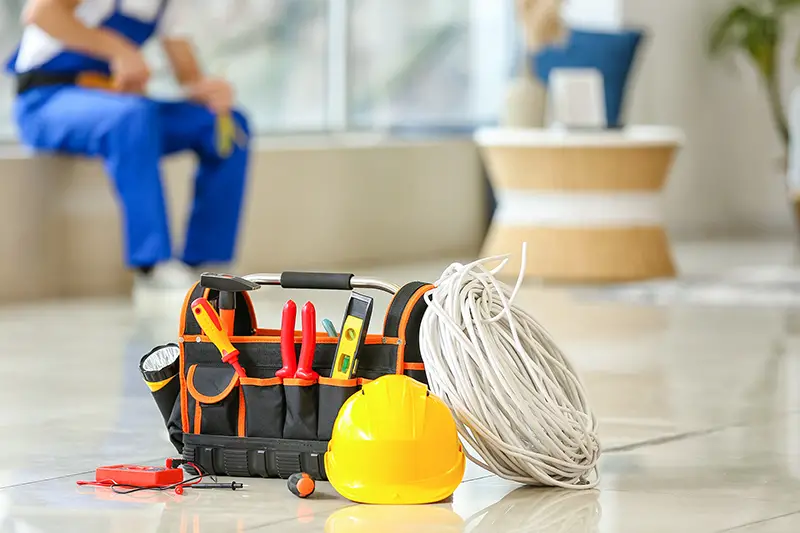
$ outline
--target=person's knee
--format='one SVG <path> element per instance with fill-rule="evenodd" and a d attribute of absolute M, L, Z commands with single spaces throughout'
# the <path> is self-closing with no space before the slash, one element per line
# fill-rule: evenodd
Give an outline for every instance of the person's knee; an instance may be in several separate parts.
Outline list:
<path fill-rule="evenodd" d="M 122 142 L 139 144 L 158 142 L 158 137 L 160 130 L 158 123 L 159 117 L 157 105 L 152 101 L 145 98 L 131 97 L 119 102 L 118 106 L 114 111 L 114 115 L 109 132 Z"/>

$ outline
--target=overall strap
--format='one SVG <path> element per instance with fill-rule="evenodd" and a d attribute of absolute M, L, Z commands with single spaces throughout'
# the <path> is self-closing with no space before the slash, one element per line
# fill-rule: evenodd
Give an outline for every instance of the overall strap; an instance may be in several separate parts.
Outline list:
<path fill-rule="evenodd" d="M 156 26 L 160 23 L 169 2 L 169 0 L 161 0 L 159 6 L 156 17 Z"/>

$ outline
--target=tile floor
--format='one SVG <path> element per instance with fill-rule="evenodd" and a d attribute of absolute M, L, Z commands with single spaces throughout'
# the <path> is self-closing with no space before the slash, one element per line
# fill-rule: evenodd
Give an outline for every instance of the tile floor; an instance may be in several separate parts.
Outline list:
<path fill-rule="evenodd" d="M 174 339 L 178 314 L 136 318 L 125 301 L 84 301 L 0 309 L 0 339 L 5 350 L 0 359 L 0 533 L 43 532 L 171 532 L 190 533 L 262 531 L 395 532 L 699 532 L 786 533 L 800 530 L 800 315 L 775 308 L 646 307 L 578 298 L 565 288 L 545 287 L 529 282 L 522 303 L 544 323 L 566 349 L 583 376 L 600 422 L 605 452 L 601 464 L 601 485 L 598 491 L 582 492 L 526 488 L 500 479 L 472 466 L 450 503 L 410 508 L 355 506 L 340 498 L 327 483 L 320 483 L 314 499 L 296 500 L 279 480 L 248 480 L 245 491 L 188 491 L 182 496 L 152 492 L 120 497 L 104 489 L 76 487 L 75 480 L 90 478 L 97 465 L 122 462 L 155 464 L 172 454 L 157 411 L 137 371 L 138 358 L 155 344 Z M 680 264 L 686 273 L 711 273 L 736 266 L 790 263 L 795 256 L 789 243 L 680 245 L 677 250 Z M 447 263 L 438 263 L 368 272 L 400 283 L 413 278 L 434 279 Z M 286 295 L 276 290 L 261 290 L 255 301 L 261 325 L 275 326 Z M 319 316 L 339 316 L 346 294 L 315 295 Z"/>

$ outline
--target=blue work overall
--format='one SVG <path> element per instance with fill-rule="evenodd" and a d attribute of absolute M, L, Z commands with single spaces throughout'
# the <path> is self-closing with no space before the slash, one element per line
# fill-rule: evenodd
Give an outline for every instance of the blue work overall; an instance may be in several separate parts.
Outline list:
<path fill-rule="evenodd" d="M 33 88 L 17 96 L 14 113 L 21 140 L 38 151 L 100 157 L 113 181 L 122 206 L 126 263 L 132 267 L 147 267 L 172 258 L 172 249 L 159 163 L 162 156 L 186 150 L 194 151 L 200 161 L 195 183 L 194 198 L 182 259 L 188 265 L 197 266 L 207 263 L 224 263 L 232 260 L 238 232 L 248 159 L 247 139 L 250 134 L 245 118 L 235 111 L 234 118 L 244 137 L 226 157 L 219 154 L 215 140 L 216 116 L 204 106 L 189 102 L 158 102 L 139 95 L 117 93 L 68 85 Z M 115 0 L 114 12 L 100 25 L 122 35 L 141 46 L 154 34 L 167 0 L 162 0 L 158 16 L 154 22 L 145 22 L 124 14 L 120 8 L 121 0 Z M 88 72 L 110 74 L 109 63 L 79 53 L 63 51 L 36 69 L 51 72 Z M 11 71 L 16 61 L 16 53 L 8 63 Z"/>

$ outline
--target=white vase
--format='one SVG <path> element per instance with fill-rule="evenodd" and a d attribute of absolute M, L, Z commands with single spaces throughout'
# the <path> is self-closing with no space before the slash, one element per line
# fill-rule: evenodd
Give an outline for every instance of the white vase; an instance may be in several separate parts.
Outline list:
<path fill-rule="evenodd" d="M 530 68 L 525 68 L 520 74 L 511 80 L 508 85 L 501 115 L 501 126 L 511 128 L 540 128 L 544 127 L 547 100 L 547 90 L 544 84 L 531 73 Z"/>

